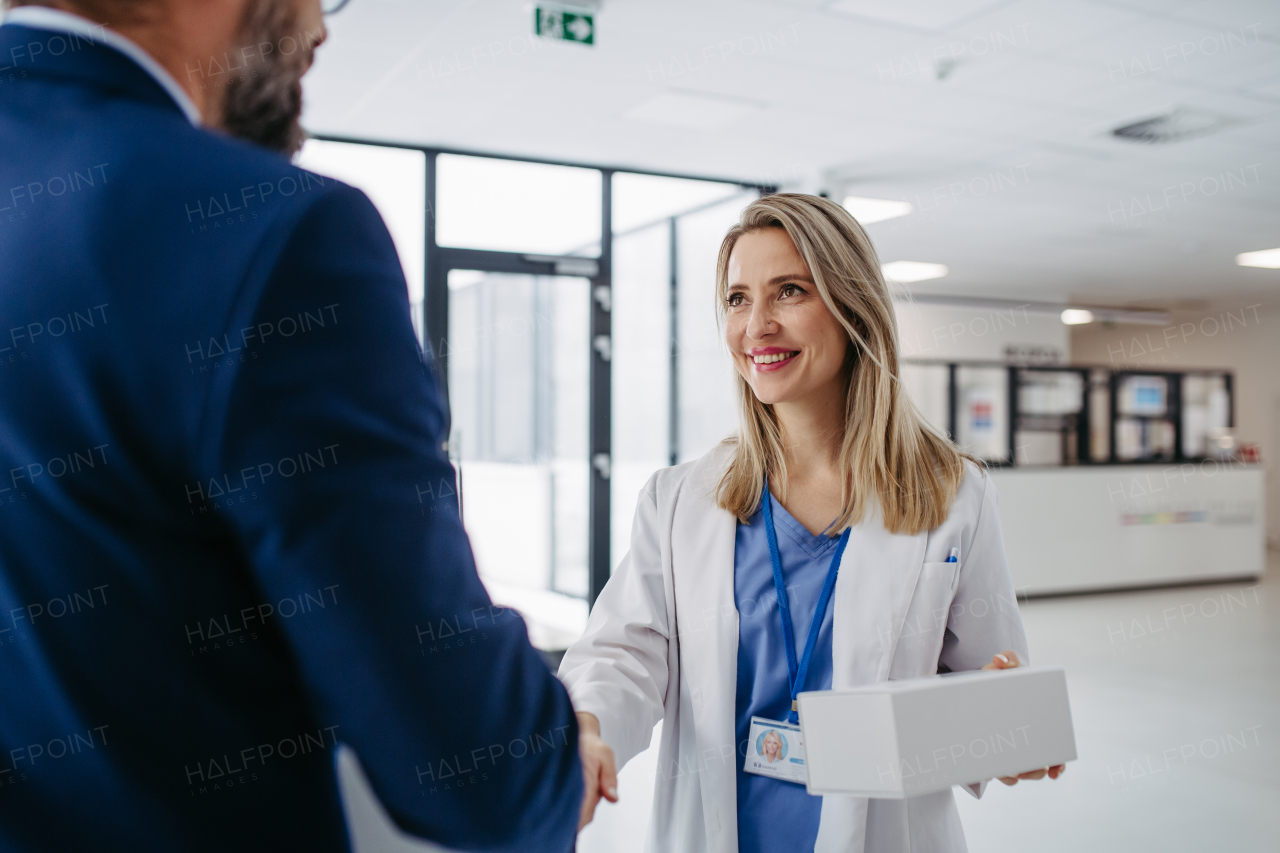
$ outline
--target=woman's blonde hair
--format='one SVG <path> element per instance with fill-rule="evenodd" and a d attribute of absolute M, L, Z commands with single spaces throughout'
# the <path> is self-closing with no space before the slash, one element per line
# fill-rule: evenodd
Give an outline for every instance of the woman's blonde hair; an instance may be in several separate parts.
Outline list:
<path fill-rule="evenodd" d="M 726 235 L 719 252 L 716 276 L 719 318 L 723 325 L 728 304 L 728 260 L 740 236 L 769 227 L 784 230 L 807 265 L 820 297 L 845 330 L 853 346 L 845 363 L 846 387 L 845 428 L 839 453 L 844 511 L 828 531 L 832 536 L 861 521 L 873 500 L 879 504 L 885 529 L 893 533 L 913 534 L 935 528 L 945 520 L 964 473 L 963 460 L 969 458 L 926 422 L 903 391 L 899 378 L 897 327 L 894 310 L 875 250 L 863 228 L 843 207 L 823 197 L 781 192 L 765 196 L 750 204 Z M 785 457 L 779 424 L 772 406 L 760 402 L 741 373 L 737 378 L 741 422 L 732 461 L 718 485 L 717 504 L 745 522 L 759 507 L 766 473 L 777 498 L 786 501 Z"/>

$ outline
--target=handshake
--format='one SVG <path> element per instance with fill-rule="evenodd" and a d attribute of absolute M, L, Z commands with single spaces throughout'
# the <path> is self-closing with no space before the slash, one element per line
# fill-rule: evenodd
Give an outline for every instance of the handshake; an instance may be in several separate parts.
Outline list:
<path fill-rule="evenodd" d="M 599 721 L 594 715 L 586 712 L 580 712 L 576 714 L 579 727 L 579 753 L 584 776 L 584 793 L 578 829 L 585 827 L 593 818 L 596 807 L 602 796 L 611 803 L 618 802 L 617 785 L 617 775 L 613 751 L 600 737 Z"/>
<path fill-rule="evenodd" d="M 579 831 L 592 821 L 596 808 L 601 798 L 613 803 L 618 802 L 616 765 L 613 750 L 601 739 L 599 721 L 592 713 L 580 712 L 576 714 L 579 727 L 579 749 L 584 778 L 584 795 L 580 812 Z M 1065 764 L 1021 773 L 1016 776 L 1000 777 L 1000 781 L 1007 785 L 1014 785 L 1020 780 L 1037 780 L 1047 776 L 1052 779 L 1058 779 L 1065 770 Z M 1019 658 L 1014 651 L 1007 651 L 993 656 L 991 663 L 983 667 L 984 670 L 1011 669 L 1020 666 Z"/>

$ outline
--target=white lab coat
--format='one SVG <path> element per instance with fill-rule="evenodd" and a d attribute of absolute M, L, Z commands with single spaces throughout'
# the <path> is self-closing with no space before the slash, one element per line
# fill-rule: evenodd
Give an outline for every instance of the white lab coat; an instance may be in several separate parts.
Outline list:
<path fill-rule="evenodd" d="M 631 531 L 631 548 L 596 601 L 584 634 L 565 654 L 559 672 L 577 711 L 593 712 L 620 768 L 648 746 L 654 725 L 663 720 L 648 846 L 651 853 L 737 853 L 737 766 L 742 759 L 735 746 L 738 624 L 732 590 L 736 518 L 716 505 L 714 490 L 733 450 L 723 444 L 699 460 L 657 471 L 641 493 Z M 938 528 L 914 535 L 888 534 L 876 513 L 852 529 L 836 584 L 832 627 L 833 689 L 933 674 L 940 660 L 953 670 L 974 670 L 991 662 L 991 655 L 1011 648 L 1027 663 L 1027 644 L 1006 562 L 994 487 L 988 475 L 966 463 L 965 477 L 947 518 Z M 904 800 L 824 796 L 816 849 L 818 853 L 952 853 L 965 851 L 964 834 L 950 790 Z M 960 562 L 945 562 L 953 547 L 960 548 Z M 977 798 L 984 784 L 969 786 Z"/>
<path fill-rule="evenodd" d="M 639 495 L 630 549 L 597 600 L 583 636 L 566 652 L 559 671 L 577 710 L 594 713 L 620 767 L 649 746 L 654 724 L 664 720 L 647 848 L 652 853 L 736 853 L 737 846 L 735 713 L 739 626 L 734 594 L 735 517 L 715 505 L 714 490 L 733 450 L 723 444 L 695 462 L 657 471 Z M 994 485 L 985 473 L 967 462 L 965 477 L 945 523 L 918 535 L 893 535 L 884 529 L 877 511 L 851 530 L 833 597 L 833 689 L 935 674 L 939 660 L 955 671 L 981 668 L 995 653 L 1011 648 L 1026 662 L 1026 642 L 1005 557 Z M 952 853 L 966 850 L 962 827 L 950 790 L 903 800 L 824 796 L 816 848 L 817 853 Z M 959 563 L 945 562 L 953 546 L 960 549 Z M 980 797 L 984 784 L 969 786 Z"/>

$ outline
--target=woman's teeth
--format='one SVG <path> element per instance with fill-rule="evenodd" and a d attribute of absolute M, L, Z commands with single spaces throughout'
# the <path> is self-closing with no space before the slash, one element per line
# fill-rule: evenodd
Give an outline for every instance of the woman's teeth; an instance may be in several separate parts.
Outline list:
<path fill-rule="evenodd" d="M 790 358 L 797 354 L 797 352 L 789 352 L 787 353 L 781 353 L 766 355 L 757 355 L 752 357 L 755 364 L 765 364 L 779 362 Z"/>

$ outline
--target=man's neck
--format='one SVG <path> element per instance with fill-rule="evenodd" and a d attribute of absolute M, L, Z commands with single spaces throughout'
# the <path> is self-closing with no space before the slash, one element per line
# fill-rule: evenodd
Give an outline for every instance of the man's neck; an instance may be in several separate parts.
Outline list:
<path fill-rule="evenodd" d="M 128 16 L 115 21 L 103 21 L 102 25 L 135 43 L 167 71 L 189 96 L 201 115 L 203 125 L 213 127 L 221 126 L 225 83 L 210 84 L 200 69 L 207 67 L 211 58 L 236 50 L 239 26 L 246 0 L 209 0 L 197 3 L 157 0 L 121 6 L 128 8 Z M 90 16 L 72 0 L 50 0 L 48 7 L 84 17 Z"/>

